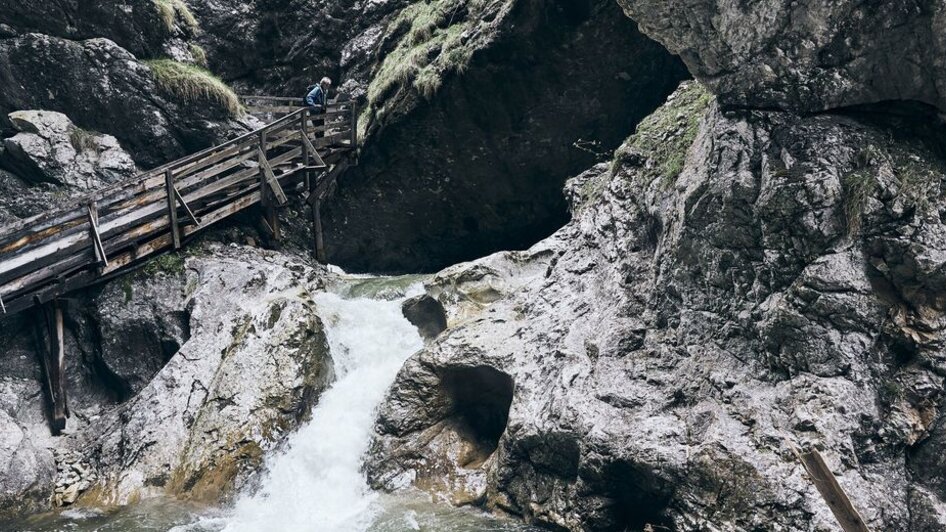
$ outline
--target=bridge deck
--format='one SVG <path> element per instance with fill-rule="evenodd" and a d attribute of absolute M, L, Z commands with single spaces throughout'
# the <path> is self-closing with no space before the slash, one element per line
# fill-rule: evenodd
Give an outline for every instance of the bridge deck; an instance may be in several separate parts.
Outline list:
<path fill-rule="evenodd" d="M 356 146 L 357 110 L 351 103 L 331 104 L 323 115 L 298 107 L 298 99 L 249 95 L 244 99 L 250 112 L 263 114 L 275 120 L 258 130 L 143 173 L 130 180 L 107 187 L 62 208 L 49 211 L 0 229 L 0 312 L 13 313 L 54 300 L 64 294 L 121 273 L 156 254 L 180 247 L 189 237 L 215 223 L 259 203 L 263 209 L 263 227 L 278 239 L 279 231 L 276 209 L 288 201 L 288 194 L 302 194 L 314 208 L 316 226 L 319 203 Z M 321 237 L 317 234 L 317 247 L 321 253 Z"/>

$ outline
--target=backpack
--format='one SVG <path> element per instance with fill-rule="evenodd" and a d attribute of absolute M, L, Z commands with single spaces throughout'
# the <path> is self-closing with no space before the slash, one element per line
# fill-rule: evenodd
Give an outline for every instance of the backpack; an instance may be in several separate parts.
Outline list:
<path fill-rule="evenodd" d="M 315 84 L 307 87 L 305 93 L 302 98 L 302 106 L 306 106 L 308 105 L 306 101 L 307 98 L 309 94 L 314 88 L 318 86 L 319 85 Z"/>

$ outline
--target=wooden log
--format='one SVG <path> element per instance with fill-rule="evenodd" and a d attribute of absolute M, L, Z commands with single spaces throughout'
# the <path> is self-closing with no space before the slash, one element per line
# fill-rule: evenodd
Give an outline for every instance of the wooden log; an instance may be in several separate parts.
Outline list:
<path fill-rule="evenodd" d="M 860 514 L 853 505 L 834 475 L 818 451 L 813 449 L 803 453 L 793 449 L 807 472 L 809 477 L 833 514 L 844 532 L 869 532 L 869 529 Z"/>

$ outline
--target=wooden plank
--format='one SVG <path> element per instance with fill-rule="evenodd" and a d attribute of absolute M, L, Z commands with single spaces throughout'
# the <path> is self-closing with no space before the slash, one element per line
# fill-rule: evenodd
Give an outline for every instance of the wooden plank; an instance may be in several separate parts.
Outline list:
<path fill-rule="evenodd" d="M 832 472 L 818 451 L 813 449 L 803 453 L 793 449 L 807 472 L 809 477 L 833 514 L 844 532 L 869 532 L 869 529 L 860 514 L 855 508 Z"/>
<path fill-rule="evenodd" d="M 263 173 L 263 178 L 274 194 L 280 205 L 284 205 L 288 202 L 288 198 L 279 184 L 273 172 L 273 169 L 262 150 L 258 150 L 259 163 Z"/>
<path fill-rule="evenodd" d="M 317 168 L 327 168 L 326 164 L 308 137 L 301 131 L 301 136 L 304 152 L 306 155 L 305 166 Z M 310 162 L 310 158 L 313 160 Z"/>
<path fill-rule="evenodd" d="M 176 198 L 173 181 L 172 170 L 167 168 L 165 175 L 168 210 L 170 221 L 171 230 L 173 238 L 174 248 L 179 249 L 181 245 L 181 239 L 177 215 Z"/>
<path fill-rule="evenodd" d="M 90 203 L 88 206 L 88 216 L 91 236 L 93 240 L 94 249 L 97 261 L 105 266 L 109 265 L 108 264 L 107 256 L 105 252 L 98 226 L 98 213 L 94 203 Z"/>

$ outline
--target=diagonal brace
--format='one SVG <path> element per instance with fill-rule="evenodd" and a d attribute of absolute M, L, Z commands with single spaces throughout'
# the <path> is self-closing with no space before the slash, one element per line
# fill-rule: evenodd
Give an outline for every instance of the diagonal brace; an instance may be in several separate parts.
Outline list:
<path fill-rule="evenodd" d="M 108 261 L 102 241 L 99 229 L 99 220 L 97 208 L 94 202 L 88 204 L 87 209 L 87 214 L 90 226 L 90 230 L 93 243 L 93 247 L 96 259 L 98 263 L 105 267 L 108 267 Z"/>
<path fill-rule="evenodd" d="M 315 168 L 326 168 L 327 166 L 306 134 L 303 130 L 300 134 L 303 144 L 303 148 L 309 155 L 312 159 L 309 164 Z"/>
<path fill-rule="evenodd" d="M 288 199 L 282 188 L 279 184 L 268 160 L 262 150 L 257 149 L 262 177 L 263 180 L 269 185 L 276 197 L 276 198 L 280 205 L 285 205 L 288 201 Z"/>

